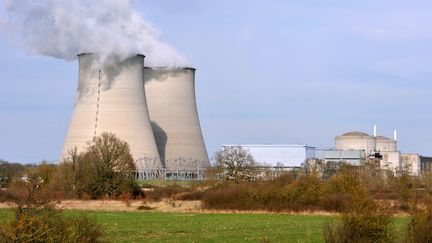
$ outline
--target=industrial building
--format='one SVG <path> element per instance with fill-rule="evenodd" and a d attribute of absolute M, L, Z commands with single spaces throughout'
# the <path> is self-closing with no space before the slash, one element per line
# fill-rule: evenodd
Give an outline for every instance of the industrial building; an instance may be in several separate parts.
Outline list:
<path fill-rule="evenodd" d="M 422 175 L 425 175 L 427 173 L 432 173 L 432 157 L 430 157 L 420 156 L 420 170 Z"/>
<path fill-rule="evenodd" d="M 364 161 L 368 158 L 365 151 L 363 150 L 339 150 L 334 149 L 330 150 L 324 151 L 324 155 L 323 159 L 326 163 L 329 162 L 339 162 L 343 161 L 349 164 L 358 166 L 362 165 Z"/>
<path fill-rule="evenodd" d="M 363 166 L 368 159 L 377 159 L 379 162 L 379 168 L 383 171 L 389 171 L 396 173 L 403 170 L 413 176 L 419 176 L 432 171 L 432 157 L 424 157 L 415 153 L 403 153 L 397 149 L 397 131 L 394 130 L 392 139 L 384 136 L 377 135 L 377 130 L 375 125 L 372 136 L 364 132 L 354 131 L 345 133 L 335 137 L 335 147 L 331 149 L 327 148 L 320 148 L 304 145 L 268 145 L 256 144 L 252 145 L 248 144 L 240 145 L 223 145 L 222 148 L 237 146 L 247 149 L 254 158 L 260 165 L 275 168 L 300 168 L 304 162 L 308 161 L 321 160 L 328 164 L 336 165 L 342 162 L 357 166 Z"/>
<path fill-rule="evenodd" d="M 308 159 L 315 158 L 315 147 L 304 145 L 299 144 L 291 145 L 279 145 L 249 144 L 242 145 L 222 145 L 222 149 L 229 147 L 233 147 L 240 146 L 244 149 L 248 150 L 250 154 L 254 157 L 255 161 L 261 165 L 276 168 L 297 168 L 301 167 L 304 162 Z"/>
<path fill-rule="evenodd" d="M 210 165 L 199 123 L 195 100 L 194 80 L 195 69 L 144 69 L 144 55 L 138 55 L 124 59 L 114 56 L 109 56 L 101 63 L 102 57 L 98 54 L 79 54 L 78 58 L 79 62 L 79 75 L 76 99 L 73 113 L 62 153 L 62 158 L 66 157 L 70 149 L 76 147 L 79 152 L 85 149 L 89 141 L 103 132 L 110 132 L 129 143 L 131 153 L 137 166 L 137 177 L 141 179 L 168 178 L 189 179 L 202 177 L 204 169 Z"/>
<path fill-rule="evenodd" d="M 323 160 L 327 162 L 346 162 L 355 165 L 362 165 L 367 158 L 375 158 L 380 160 L 380 168 L 384 170 L 396 172 L 402 169 L 408 171 L 411 175 L 416 176 L 420 175 L 420 156 L 417 154 L 402 154 L 397 148 L 397 131 L 394 129 L 393 139 L 386 137 L 377 135 L 376 125 L 374 127 L 373 136 L 363 132 L 353 131 L 335 137 L 335 149 L 330 150 L 325 152 Z"/>

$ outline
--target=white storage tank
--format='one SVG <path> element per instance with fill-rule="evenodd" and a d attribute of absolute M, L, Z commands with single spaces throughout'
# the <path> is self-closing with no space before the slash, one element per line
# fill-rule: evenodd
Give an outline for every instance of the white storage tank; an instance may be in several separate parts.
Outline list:
<path fill-rule="evenodd" d="M 367 155 L 376 150 L 375 149 L 376 145 L 376 141 L 375 137 L 374 137 L 362 132 L 355 131 L 353 132 L 349 132 L 342 135 L 336 137 L 335 140 L 335 145 L 337 150 L 362 150 L 366 151 Z"/>

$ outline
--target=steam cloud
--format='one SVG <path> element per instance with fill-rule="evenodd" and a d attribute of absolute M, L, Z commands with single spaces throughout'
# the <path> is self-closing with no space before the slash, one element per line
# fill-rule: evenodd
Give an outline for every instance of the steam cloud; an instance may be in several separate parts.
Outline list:
<path fill-rule="evenodd" d="M 95 1 L 83 0 L 5 0 L 6 9 L 10 14 L 8 22 L 13 28 L 27 51 L 31 54 L 42 55 L 67 60 L 75 60 L 78 53 L 100 53 L 105 56 L 115 54 L 123 58 L 140 53 L 146 55 L 146 65 L 153 67 L 181 67 L 190 65 L 186 59 L 173 47 L 161 39 L 161 33 L 134 8 L 133 3 L 129 0 L 99 0 Z"/>

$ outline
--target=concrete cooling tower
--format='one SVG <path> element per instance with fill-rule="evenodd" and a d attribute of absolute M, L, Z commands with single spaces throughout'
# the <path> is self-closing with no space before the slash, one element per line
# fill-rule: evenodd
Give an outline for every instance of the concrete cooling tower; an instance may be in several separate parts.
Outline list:
<path fill-rule="evenodd" d="M 136 161 L 145 161 L 145 165 L 137 162 L 138 169 L 158 169 L 162 168 L 161 162 L 153 133 L 147 108 L 143 80 L 144 55 L 138 55 L 122 60 L 114 56 L 109 56 L 102 64 L 100 54 L 82 54 L 78 56 L 79 62 L 79 79 L 75 106 L 62 154 L 63 158 L 75 145 L 81 152 L 93 137 L 99 135 L 103 132 L 112 132 L 121 139 L 128 142 L 132 155 Z"/>
<path fill-rule="evenodd" d="M 169 170 L 205 168 L 210 166 L 210 165 L 200 126 L 195 98 L 195 69 L 191 68 L 165 69 L 145 67 L 144 70 L 144 80 L 148 109 L 160 157 L 165 167 Z"/>

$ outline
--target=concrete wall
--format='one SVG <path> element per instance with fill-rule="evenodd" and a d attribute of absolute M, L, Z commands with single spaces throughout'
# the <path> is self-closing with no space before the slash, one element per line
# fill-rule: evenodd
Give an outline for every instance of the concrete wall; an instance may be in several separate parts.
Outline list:
<path fill-rule="evenodd" d="M 398 151 L 392 152 L 387 151 L 383 152 L 380 152 L 380 153 L 383 157 L 381 161 L 381 168 L 395 172 L 400 169 L 401 163 L 401 153 Z"/>
<path fill-rule="evenodd" d="M 402 154 L 401 157 L 401 164 L 402 168 L 407 170 L 411 176 L 419 176 L 420 174 L 420 166 L 421 160 L 419 155 L 417 154 Z"/>
<path fill-rule="evenodd" d="M 325 162 L 345 162 L 352 165 L 357 165 L 357 166 L 361 165 L 366 158 L 366 152 L 363 150 L 329 150 L 324 152 L 324 158 L 323 158 Z"/>
<path fill-rule="evenodd" d="M 397 150 L 397 142 L 394 140 L 384 137 L 379 136 L 379 137 L 376 138 L 376 151 L 385 152 L 396 152 Z"/>
<path fill-rule="evenodd" d="M 210 166 L 208 157 L 199 121 L 195 97 L 195 69 L 186 68 L 178 69 L 162 69 L 144 68 L 144 78 L 147 103 L 155 137 L 160 156 L 167 169 L 174 169 L 204 167 Z"/>
<path fill-rule="evenodd" d="M 145 165 L 149 168 L 160 168 L 161 164 L 152 129 L 146 103 L 143 80 L 143 72 L 144 56 L 140 55 L 134 56 L 122 61 L 117 58 L 112 56 L 107 58 L 105 62 L 101 64 L 99 55 L 95 54 L 83 54 L 79 56 L 79 77 L 76 101 L 70 125 L 63 149 L 62 155 L 65 156 L 68 150 L 76 146 L 81 151 L 86 147 L 86 143 L 94 137 L 104 132 L 109 132 L 113 133 L 122 139 L 128 142 L 132 154 L 135 160 L 147 158 L 149 162 Z"/>

